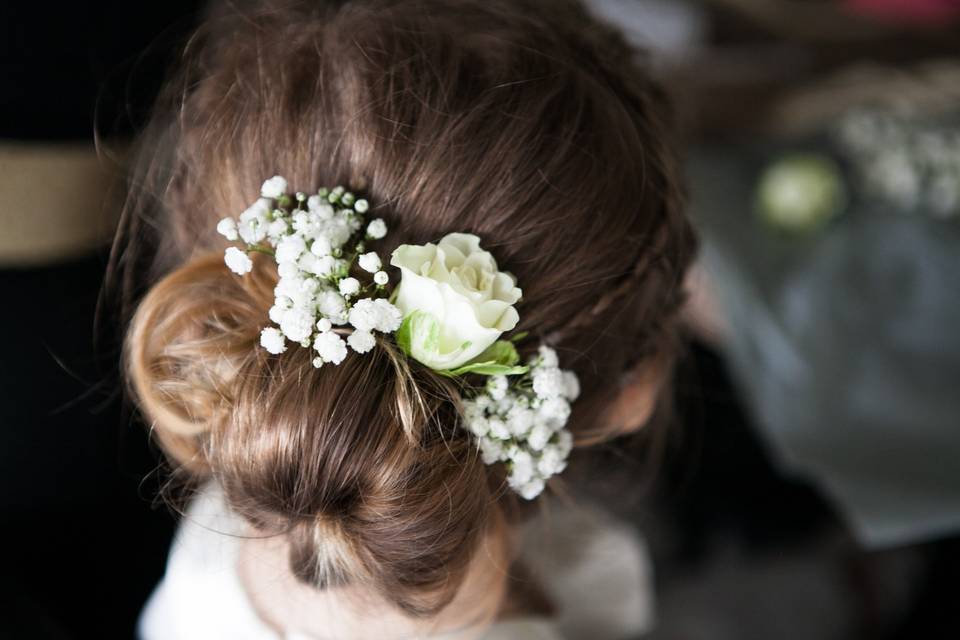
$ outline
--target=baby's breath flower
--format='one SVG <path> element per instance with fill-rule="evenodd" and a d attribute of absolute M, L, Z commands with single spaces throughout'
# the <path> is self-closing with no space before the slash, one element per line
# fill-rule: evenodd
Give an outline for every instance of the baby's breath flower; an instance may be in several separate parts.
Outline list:
<path fill-rule="evenodd" d="M 341 216 L 338 216 L 326 221 L 323 226 L 323 233 L 328 239 L 333 248 L 341 248 L 350 238 L 353 232 L 348 221 Z"/>
<path fill-rule="evenodd" d="M 539 460 L 537 464 L 537 471 L 544 476 L 550 476 L 558 474 L 564 470 L 566 466 L 566 454 L 560 446 L 556 445 L 548 445 L 542 452 Z"/>
<path fill-rule="evenodd" d="M 230 217 L 226 217 L 219 221 L 216 228 L 218 233 L 224 236 L 227 240 L 234 241 L 238 240 L 239 237 L 236 220 Z"/>
<path fill-rule="evenodd" d="M 468 421 L 468 428 L 475 437 L 481 438 L 489 433 L 489 427 L 488 420 L 481 415 L 472 417 L 474 418 Z"/>
<path fill-rule="evenodd" d="M 571 371 L 565 370 L 563 373 L 564 395 L 570 402 L 574 401 L 579 397 L 580 391 L 580 386 L 579 381 L 575 373 Z"/>
<path fill-rule="evenodd" d="M 366 231 L 366 235 L 373 239 L 381 239 L 387 235 L 387 227 L 385 222 L 382 218 L 378 218 L 371 221 L 368 225 Z"/>
<path fill-rule="evenodd" d="M 367 212 L 369 208 L 369 202 L 365 199 L 359 199 L 354 203 L 353 207 L 356 212 L 362 214 Z"/>
<path fill-rule="evenodd" d="M 386 272 L 381 270 L 376 272 L 373 277 L 375 283 L 380 286 L 385 286 L 389 281 L 389 277 Z"/>
<path fill-rule="evenodd" d="M 299 273 L 299 270 L 296 264 L 290 263 L 280 263 L 278 266 L 278 274 L 282 280 L 296 277 Z"/>
<path fill-rule="evenodd" d="M 328 331 L 319 333 L 314 340 L 313 346 L 323 361 L 338 365 L 344 360 L 347 354 L 347 348 L 346 344 L 340 336 L 335 333 Z"/>
<path fill-rule="evenodd" d="M 318 258 L 311 253 L 307 252 L 304 252 L 297 258 L 296 263 L 299 270 L 311 274 L 316 274 L 317 270 Z"/>
<path fill-rule="evenodd" d="M 483 462 L 488 465 L 497 463 L 503 458 L 504 454 L 502 445 L 499 441 L 488 438 L 483 438 L 479 441 L 479 445 Z"/>
<path fill-rule="evenodd" d="M 553 430 L 546 425 L 541 423 L 533 427 L 527 438 L 527 442 L 531 449 L 535 451 L 540 451 L 546 446 L 553 434 Z"/>
<path fill-rule="evenodd" d="M 356 302 L 350 310 L 348 318 L 351 325 L 360 330 L 367 331 L 375 330 L 387 333 L 395 331 L 399 326 L 402 319 L 399 310 L 385 299 L 372 299 L 364 298 Z"/>
<path fill-rule="evenodd" d="M 543 479 L 539 478 L 533 478 L 533 479 L 519 487 L 517 490 L 524 499 L 531 500 L 540 494 L 544 490 L 545 486 Z"/>
<path fill-rule="evenodd" d="M 246 253 L 235 247 L 230 247 L 225 250 L 224 260 L 229 269 L 239 275 L 243 275 L 250 272 L 253 266 L 252 261 Z"/>
<path fill-rule="evenodd" d="M 525 484 L 533 478 L 535 471 L 535 463 L 532 456 L 529 452 L 518 447 L 512 447 L 508 452 L 510 459 L 510 463 L 511 470 L 509 479 L 511 486 L 516 486 Z"/>
<path fill-rule="evenodd" d="M 333 326 L 331 322 L 328 318 L 322 318 L 316 322 L 316 329 L 320 332 L 326 332 L 331 330 Z"/>
<path fill-rule="evenodd" d="M 399 329 L 402 321 L 402 315 L 399 309 L 394 305 L 384 298 L 374 299 L 373 303 L 376 313 L 376 330 L 385 333 L 391 333 Z"/>
<path fill-rule="evenodd" d="M 308 198 L 307 203 L 308 211 L 318 216 L 319 219 L 323 221 L 331 219 L 334 215 L 335 211 L 331 204 L 324 197 L 317 195 L 315 195 Z"/>
<path fill-rule="evenodd" d="M 553 367 L 542 367 L 534 369 L 532 374 L 533 382 L 533 389 L 537 396 L 543 399 L 558 397 L 562 395 L 565 389 L 563 376 L 559 368 Z"/>
<path fill-rule="evenodd" d="M 571 411 L 571 409 L 568 401 L 561 397 L 546 398 L 537 410 L 538 416 L 547 424 L 561 427 L 568 421 Z"/>
<path fill-rule="evenodd" d="M 360 290 L 360 282 L 355 278 L 349 277 L 343 279 L 338 283 L 338 287 L 341 294 L 345 296 L 355 296 Z"/>
<path fill-rule="evenodd" d="M 319 276 L 329 276 L 337 269 L 337 263 L 336 259 L 329 255 L 316 258 L 313 262 L 312 270 L 311 272 Z"/>
<path fill-rule="evenodd" d="M 526 436 L 530 431 L 534 423 L 534 412 L 531 410 L 518 404 L 514 404 L 510 409 L 507 416 L 508 425 L 511 432 L 514 436 Z"/>
<path fill-rule="evenodd" d="M 543 491 L 549 478 L 563 471 L 573 443 L 572 435 L 565 427 L 571 412 L 569 400 L 579 394 L 579 384 L 573 372 L 560 370 L 556 351 L 543 345 L 529 362 L 530 370 L 517 378 L 491 376 L 475 396 L 464 399 L 464 423 L 477 442 L 485 463 L 503 462 L 507 464 L 509 486 L 526 499 L 533 499 Z M 520 380 L 511 385 L 511 379 Z"/>
<path fill-rule="evenodd" d="M 381 269 L 382 263 L 379 255 L 375 252 L 369 252 L 359 256 L 358 261 L 361 268 L 370 273 L 375 273 Z"/>
<path fill-rule="evenodd" d="M 304 238 L 299 235 L 287 235 L 278 242 L 275 253 L 276 261 L 281 264 L 286 263 L 292 263 L 297 261 L 306 248 Z"/>
<path fill-rule="evenodd" d="M 272 221 L 267 228 L 267 235 L 272 241 L 276 242 L 286 234 L 288 233 L 289 227 L 286 221 L 280 218 L 279 218 Z"/>
<path fill-rule="evenodd" d="M 499 375 L 490 377 L 487 382 L 487 392 L 492 399 L 499 400 L 505 397 L 508 384 L 506 376 Z"/>
<path fill-rule="evenodd" d="M 334 324 L 344 324 L 347 320 L 347 309 L 345 300 L 337 291 L 327 290 L 319 294 L 317 301 L 318 308 L 321 314 L 328 319 Z"/>
<path fill-rule="evenodd" d="M 315 236 L 320 231 L 320 222 L 317 216 L 308 213 L 302 210 L 295 210 L 292 216 L 292 225 L 295 232 L 299 234 L 305 239 Z"/>
<path fill-rule="evenodd" d="M 348 337 L 347 341 L 350 347 L 355 351 L 359 353 L 366 353 L 372 349 L 376 345 L 376 340 L 373 334 L 368 331 L 356 330 Z"/>
<path fill-rule="evenodd" d="M 539 363 L 539 367 L 552 368 L 556 368 L 560 365 L 556 351 L 552 348 L 546 345 L 540 345 L 538 349 Z"/>
<path fill-rule="evenodd" d="M 313 242 L 310 247 L 311 253 L 319 257 L 328 256 L 332 254 L 332 246 L 329 239 L 323 235 L 319 235 Z"/>
<path fill-rule="evenodd" d="M 312 314 L 300 308 L 293 308 L 284 313 L 280 327 L 280 331 L 289 339 L 295 342 L 301 342 L 309 338 L 315 322 Z"/>
<path fill-rule="evenodd" d="M 500 440 L 506 440 L 510 438 L 511 434 L 505 422 L 498 417 L 493 417 L 488 420 L 488 431 L 491 436 Z"/>
<path fill-rule="evenodd" d="M 348 316 L 349 323 L 359 330 L 365 331 L 369 331 L 374 329 L 376 325 L 376 311 L 373 306 L 373 302 L 367 298 L 357 301 L 350 310 Z"/>
<path fill-rule="evenodd" d="M 269 211 L 269 205 L 267 201 L 259 199 L 240 215 L 238 227 L 238 234 L 243 241 L 248 244 L 256 244 L 262 241 L 266 236 L 269 223 L 268 217 Z"/>
<path fill-rule="evenodd" d="M 269 326 L 261 331 L 260 343 L 270 354 L 281 354 L 286 350 L 285 339 L 282 333 L 277 329 Z"/>
<path fill-rule="evenodd" d="M 492 399 L 489 395 L 485 394 L 481 394 L 471 400 L 471 404 L 480 410 L 485 410 L 491 407 L 493 403 Z"/>
<path fill-rule="evenodd" d="M 264 182 L 261 188 L 261 195 L 266 198 L 277 199 L 285 193 L 287 189 L 287 182 L 282 176 L 274 176 Z"/>
<path fill-rule="evenodd" d="M 498 414 L 503 415 L 507 415 L 511 409 L 515 406 L 522 396 L 514 393 L 506 392 L 503 397 L 496 401 L 495 409 Z"/>
<path fill-rule="evenodd" d="M 280 324 L 282 320 L 283 316 L 287 309 L 279 304 L 274 304 L 270 309 L 268 313 L 270 320 L 276 324 Z"/>

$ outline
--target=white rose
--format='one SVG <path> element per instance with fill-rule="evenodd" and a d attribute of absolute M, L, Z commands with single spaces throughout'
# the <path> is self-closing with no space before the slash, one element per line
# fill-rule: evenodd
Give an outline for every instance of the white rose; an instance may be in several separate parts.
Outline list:
<path fill-rule="evenodd" d="M 436 245 L 402 245 L 393 252 L 390 264 L 401 269 L 401 279 L 396 291 L 395 303 L 405 317 L 416 311 L 427 313 L 439 323 L 439 348 L 426 348 L 416 340 L 411 341 L 411 356 L 433 369 L 454 369 L 475 358 L 498 339 L 502 333 L 515 327 L 520 317 L 513 306 L 523 294 L 512 276 L 499 270 L 493 256 L 480 248 L 480 239 L 472 234 L 453 233 L 446 236 Z"/>

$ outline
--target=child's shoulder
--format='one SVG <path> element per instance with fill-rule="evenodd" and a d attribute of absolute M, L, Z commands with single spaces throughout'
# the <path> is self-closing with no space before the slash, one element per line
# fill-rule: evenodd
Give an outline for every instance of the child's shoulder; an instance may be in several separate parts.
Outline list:
<path fill-rule="evenodd" d="M 164 577 L 151 596 L 139 620 L 139 634 L 145 640 L 160 638 L 171 640 L 233 638 L 240 640 L 277 640 L 278 636 L 262 622 L 249 605 L 237 571 L 240 536 L 244 529 L 243 520 L 227 508 L 221 487 L 210 482 L 196 494 L 185 513 L 171 547 Z"/>
<path fill-rule="evenodd" d="M 632 637 L 650 630 L 653 621 L 652 572 L 645 544 L 634 528 L 593 507 L 565 506 L 553 501 L 544 517 L 534 519 L 525 528 L 520 561 L 554 607 L 555 615 L 549 619 L 522 615 L 497 622 L 484 636 L 485 640 L 525 637 L 543 640 L 577 636 L 587 628 L 594 639 Z M 141 617 L 140 630 L 143 639 L 234 638 L 241 640 L 276 640 L 280 637 L 259 618 L 243 587 L 238 570 L 241 542 L 245 527 L 243 520 L 228 508 L 221 488 L 212 482 L 197 493 L 186 512 L 170 552 L 165 578 L 155 591 Z"/>

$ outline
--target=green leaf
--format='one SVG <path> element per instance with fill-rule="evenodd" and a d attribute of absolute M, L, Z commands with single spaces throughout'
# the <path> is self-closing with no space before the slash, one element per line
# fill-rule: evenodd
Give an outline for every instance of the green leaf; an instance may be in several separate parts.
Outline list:
<path fill-rule="evenodd" d="M 487 362 L 491 361 L 500 364 L 510 366 L 516 365 L 521 360 L 513 343 L 505 340 L 498 340 L 491 345 L 475 358 L 471 362 Z"/>
<path fill-rule="evenodd" d="M 403 318 L 400 326 L 395 333 L 395 342 L 402 352 L 408 356 L 410 355 L 411 331 L 411 321 L 413 314 L 410 314 Z"/>
<path fill-rule="evenodd" d="M 528 367 L 522 366 L 516 366 L 520 359 L 516 349 L 511 342 L 504 340 L 498 340 L 469 362 L 453 370 L 447 370 L 447 373 L 454 376 L 472 373 L 483 375 L 520 375 L 528 371 Z"/>
<path fill-rule="evenodd" d="M 467 364 L 452 370 L 447 371 L 450 375 L 459 376 L 468 373 L 491 376 L 498 375 L 521 375 L 527 372 L 529 368 L 525 366 L 512 366 L 490 361 L 485 362 L 475 362 Z"/>
<path fill-rule="evenodd" d="M 412 355 L 414 350 L 424 356 L 434 355 L 439 351 L 440 333 L 440 325 L 436 318 L 429 313 L 418 310 L 407 315 L 403 320 L 395 335 L 396 342 L 400 349 L 407 355 Z"/>
<path fill-rule="evenodd" d="M 523 331 L 515 334 L 509 338 L 510 342 L 516 343 L 524 339 L 529 335 L 529 331 Z"/>

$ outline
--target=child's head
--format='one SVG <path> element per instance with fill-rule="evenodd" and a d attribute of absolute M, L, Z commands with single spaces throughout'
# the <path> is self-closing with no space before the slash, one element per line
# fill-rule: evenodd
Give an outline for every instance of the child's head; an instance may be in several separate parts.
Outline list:
<path fill-rule="evenodd" d="M 197 474 L 214 476 L 224 486 L 230 505 L 262 530 L 289 533 L 293 572 L 313 585 L 365 584 L 408 613 L 432 614 L 449 601 L 485 535 L 500 527 L 508 497 L 501 470 L 484 465 L 457 416 L 455 385 L 405 357 L 385 339 L 367 356 L 349 356 L 341 365 L 313 369 L 308 348 L 270 356 L 257 346 L 277 277 L 264 259 L 243 279 L 225 269 L 215 223 L 246 208 L 267 176 L 283 174 L 294 190 L 315 191 L 318 186 L 345 183 L 366 196 L 392 229 L 383 254 L 401 243 L 423 244 L 454 231 L 474 233 L 523 287 L 518 329 L 531 335 L 517 345 L 524 355 L 545 339 L 580 377 L 582 390 L 569 426 L 581 443 L 616 432 L 610 413 L 626 373 L 650 362 L 671 362 L 683 273 L 693 253 L 693 234 L 679 207 L 679 187 L 662 96 L 617 32 L 592 20 L 578 3 L 558 0 L 377 0 L 342 2 L 266 2 L 260 9 L 215 11 L 186 50 L 183 76 L 169 86 L 141 146 L 126 218 L 117 243 L 129 271 L 165 276 L 144 297 L 127 337 L 127 366 L 137 398 L 169 456 Z"/>

